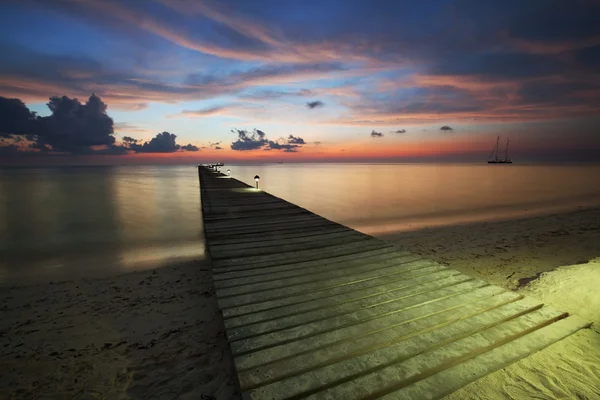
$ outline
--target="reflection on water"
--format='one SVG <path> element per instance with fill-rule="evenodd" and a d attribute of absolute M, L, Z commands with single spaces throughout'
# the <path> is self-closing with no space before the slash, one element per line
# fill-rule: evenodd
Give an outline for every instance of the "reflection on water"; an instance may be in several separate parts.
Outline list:
<path fill-rule="evenodd" d="M 34 279 L 54 280 L 156 266 L 166 260 L 204 257 L 200 203 L 196 167 L 189 166 L 76 167 L 66 168 L 0 168 L 0 283 L 21 282 Z M 254 185 L 253 175 L 261 175 L 261 188 L 333 220 L 370 234 L 416 229 L 420 227 L 488 220 L 572 209 L 600 203 L 600 187 L 597 183 L 600 166 L 452 165 L 398 164 L 394 165 L 336 164 L 276 164 L 257 166 L 227 165 L 234 177 Z"/>
<path fill-rule="evenodd" d="M 232 176 L 253 186 L 253 176 L 259 174 L 261 188 L 335 221 L 369 234 L 377 234 L 416 229 L 424 227 L 518 217 L 574 209 L 580 206 L 600 205 L 600 186 L 596 183 L 600 172 L 600 166 L 472 165 L 442 164 L 316 164 L 306 165 L 280 164 L 260 166 L 226 166 L 232 170 Z"/>
<path fill-rule="evenodd" d="M 192 166 L 167 167 L 140 166 L 122 167 L 20 168 L 0 168 L 0 283 L 40 279 L 65 279 L 75 276 L 90 276 L 131 269 L 147 268 L 172 259 L 203 258 L 204 254 L 200 201 L 196 169 Z"/>

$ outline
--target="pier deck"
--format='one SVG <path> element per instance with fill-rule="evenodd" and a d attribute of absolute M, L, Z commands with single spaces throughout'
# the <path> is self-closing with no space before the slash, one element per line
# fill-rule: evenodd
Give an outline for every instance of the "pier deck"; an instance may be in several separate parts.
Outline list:
<path fill-rule="evenodd" d="M 216 291 L 242 392 L 251 399 L 295 399 L 299 398 L 338 399 L 433 399 L 442 397 L 477 379 L 531 354 L 590 325 L 581 319 L 556 310 L 537 301 L 487 283 L 326 219 L 295 205 L 204 167 L 199 167 L 207 249 L 210 255 Z"/>

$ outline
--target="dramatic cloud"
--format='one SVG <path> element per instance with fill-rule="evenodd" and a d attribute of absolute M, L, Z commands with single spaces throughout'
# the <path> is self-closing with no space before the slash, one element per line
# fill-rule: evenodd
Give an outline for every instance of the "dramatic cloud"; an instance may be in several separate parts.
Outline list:
<path fill-rule="evenodd" d="M 12 135 L 19 135 L 31 133 L 35 129 L 36 117 L 35 113 L 31 112 L 21 100 L 17 99 L 11 99 L 0 97 L 0 137 L 9 137 Z"/>
<path fill-rule="evenodd" d="M 285 152 L 295 152 L 306 143 L 303 138 L 292 136 L 294 135 L 289 135 L 287 139 L 281 139 L 277 141 L 267 140 L 265 132 L 255 129 L 250 133 L 249 131 L 235 129 L 231 131 L 238 135 L 238 139 L 231 144 L 231 150 L 244 151 L 263 149 L 261 150 L 282 150 Z"/>
<path fill-rule="evenodd" d="M 106 114 L 107 106 L 98 96 L 92 94 L 86 103 L 82 104 L 76 99 L 71 99 L 66 96 L 50 98 L 48 106 L 53 115 L 40 119 L 41 127 L 37 140 L 39 144 L 50 146 L 56 151 L 64 151 L 72 153 L 89 153 L 91 146 L 113 145 L 115 141 L 113 125 L 113 120 Z"/>
<path fill-rule="evenodd" d="M 443 126 L 439 129 L 442 131 L 454 131 L 452 130 L 454 129 L 449 126 L 445 126 L 447 125 Z"/>
<path fill-rule="evenodd" d="M 172 153 L 180 149 L 180 145 L 176 144 L 176 135 L 168 132 L 163 132 L 158 134 L 148 142 L 145 142 L 141 145 L 133 143 L 129 145 L 129 148 L 133 150 L 137 153 Z"/>
<path fill-rule="evenodd" d="M 2 36 L 0 66 L 0 93 L 8 98 L 19 98 L 0 107 L 8 112 L 0 116 L 0 134 L 21 150 L 76 153 L 120 152 L 111 129 L 129 137 L 138 135 L 136 128 L 111 123 L 83 100 L 94 92 L 114 109 L 127 111 L 117 114 L 119 120 L 139 121 L 151 110 L 160 125 L 168 116 L 199 117 L 199 121 L 176 121 L 182 135 L 209 128 L 212 136 L 229 133 L 217 130 L 231 118 L 243 118 L 242 126 L 294 126 L 294 132 L 334 133 L 336 141 L 353 140 L 353 130 L 336 129 L 330 126 L 379 127 L 373 138 L 405 133 L 399 126 L 410 126 L 415 133 L 425 124 L 431 132 L 446 123 L 465 125 L 478 121 L 477 134 L 486 135 L 496 129 L 518 130 L 516 124 L 528 122 L 527 130 L 536 130 L 537 139 L 543 138 L 545 128 L 561 125 L 564 142 L 581 138 L 577 124 L 595 124 L 600 111 L 600 2 L 591 0 L 577 0 L 566 6 L 562 0 L 494 1 L 462 0 L 458 3 L 406 1 L 354 2 L 310 0 L 278 6 L 275 0 L 248 1 L 234 0 L 78 1 L 11 0 L 0 6 L 0 14 L 13 23 L 1 25 Z M 247 131 L 231 144 L 238 150 L 294 150 L 297 143 L 287 138 L 276 140 Z M 22 102 L 30 104 L 42 115 L 38 105 L 54 94 L 67 94 L 60 107 L 73 111 L 44 117 L 35 116 Z M 144 142 L 123 142 L 130 153 Z M 308 121 L 298 107 L 305 108 L 311 117 Z M 29 26 L 33 14 L 38 29 Z M 136 117 L 135 110 L 150 109 Z M 174 129 L 162 124 L 160 131 Z M 51 44 L 42 36 L 51 35 Z"/>
<path fill-rule="evenodd" d="M 124 155 L 132 151 L 139 153 L 171 153 L 177 151 L 199 151 L 198 147 L 191 144 L 181 146 L 176 143 L 176 135 L 165 132 L 159 134 L 148 142 L 141 144 L 139 140 L 129 136 L 123 136 L 121 145 L 116 145 L 115 142 L 112 118 L 107 115 L 107 106 L 97 95 L 92 94 L 85 104 L 66 96 L 50 98 L 48 105 L 51 115 L 40 118 L 30 111 L 21 100 L 0 97 L 0 136 L 8 138 L 13 143 L 1 145 L 3 154 L 26 153 L 28 149 L 41 153 L 66 153 L 84 155 Z M 14 143 L 26 142 L 26 146 L 15 146 Z"/>
<path fill-rule="evenodd" d="M 190 151 L 195 152 L 200 150 L 199 147 L 195 146 L 191 144 L 186 145 L 182 146 L 181 145 L 181 150 L 188 151 Z"/>
<path fill-rule="evenodd" d="M 299 144 L 304 145 L 305 143 L 305 142 L 302 138 L 298 137 L 294 137 L 293 135 L 289 135 L 287 141 L 290 144 Z"/>
<path fill-rule="evenodd" d="M 223 142 L 219 141 L 218 142 L 210 143 L 209 142 L 209 146 L 215 150 L 222 150 L 222 147 L 219 145 Z"/>
<path fill-rule="evenodd" d="M 306 104 L 307 108 L 312 109 L 313 109 L 325 106 L 323 105 L 325 104 L 321 101 L 320 100 L 316 101 L 308 102 Z"/>
<path fill-rule="evenodd" d="M 268 140 L 265 139 L 265 133 L 259 130 L 255 129 L 251 132 L 244 130 L 233 129 L 232 132 L 238 135 L 238 139 L 231 144 L 231 150 L 242 151 L 256 150 L 261 148 L 268 144 Z"/>
<path fill-rule="evenodd" d="M 122 139 L 123 142 L 129 144 L 136 144 L 138 143 L 138 139 L 134 139 L 134 138 L 128 136 L 124 136 Z"/>
<path fill-rule="evenodd" d="M 3 136 L 11 134 L 24 135 L 28 140 L 36 142 L 32 148 L 43 149 L 49 148 L 57 152 L 66 152 L 74 154 L 88 154 L 94 151 L 91 147 L 98 146 L 111 146 L 115 142 L 113 125 L 113 120 L 106 114 L 107 106 L 98 96 L 92 94 L 84 105 L 76 99 L 72 99 L 66 96 L 58 97 L 51 97 L 47 105 L 51 112 L 51 116 L 43 117 L 36 117 L 19 99 L 7 99 L 0 97 L 0 131 Z"/>

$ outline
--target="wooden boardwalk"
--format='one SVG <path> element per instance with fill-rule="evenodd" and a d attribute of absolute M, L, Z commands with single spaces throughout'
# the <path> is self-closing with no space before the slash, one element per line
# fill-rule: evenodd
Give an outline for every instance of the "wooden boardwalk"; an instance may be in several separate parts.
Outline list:
<path fill-rule="evenodd" d="M 207 249 L 210 255 L 217 294 L 242 391 L 251 399 L 288 399 L 307 398 L 330 399 L 431 399 L 438 398 L 555 342 L 589 325 L 584 321 L 517 294 L 489 284 L 328 220 L 290 203 L 201 166 L 199 170 Z"/>

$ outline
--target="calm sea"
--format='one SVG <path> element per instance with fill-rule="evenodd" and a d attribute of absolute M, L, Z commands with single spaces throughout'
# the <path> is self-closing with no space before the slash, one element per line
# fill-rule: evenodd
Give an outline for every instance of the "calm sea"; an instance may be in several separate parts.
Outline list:
<path fill-rule="evenodd" d="M 197 173 L 194 165 L 180 166 L 141 166 L 30 168 L 0 168 L 0 283 L 5 284 L 34 281 L 60 280 L 83 276 L 88 277 L 135 269 L 150 268 L 168 261 L 204 258 L 203 231 Z M 600 204 L 599 166 L 470 165 L 435 164 L 270 164 L 246 166 L 228 165 L 223 170 L 231 169 L 233 177 L 254 185 L 253 175 L 260 175 L 260 188 L 333 220 L 370 234 L 380 234 L 443 225 L 511 218 L 569 210 Z"/>

